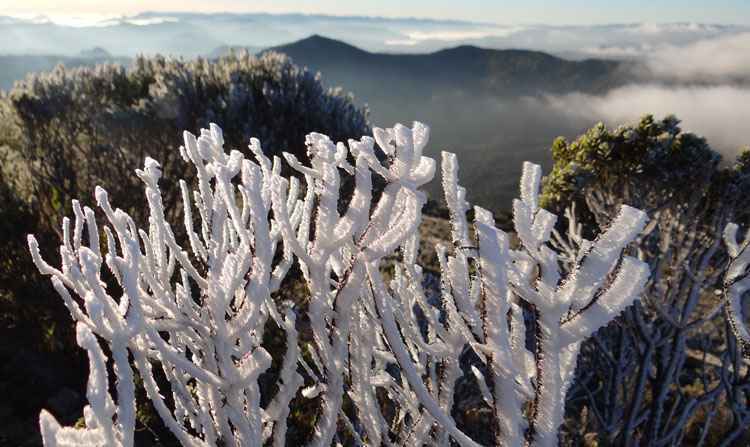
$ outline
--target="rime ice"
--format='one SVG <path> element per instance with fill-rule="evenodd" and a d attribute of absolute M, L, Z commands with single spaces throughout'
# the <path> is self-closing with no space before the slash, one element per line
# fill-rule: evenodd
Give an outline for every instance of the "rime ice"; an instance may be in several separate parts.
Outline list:
<path fill-rule="evenodd" d="M 74 201 L 75 221 L 64 220 L 60 269 L 48 265 L 40 256 L 36 240 L 29 235 L 29 246 L 38 269 L 49 276 L 77 324 L 79 345 L 89 352 L 90 371 L 84 429 L 61 427 L 47 411 L 39 417 L 45 446 L 132 446 L 135 423 L 134 367 L 161 419 L 184 446 L 285 444 L 290 402 L 297 396 L 322 402 L 312 445 L 326 447 L 339 440 L 342 428 L 359 444 L 390 445 L 394 439 L 416 445 L 479 445 L 459 429 L 451 416 L 457 380 L 464 374 L 458 359 L 465 350 L 473 350 L 483 365 L 472 365 L 470 374 L 495 415 L 497 445 L 555 445 L 580 343 L 637 299 L 650 273 L 644 263 L 622 253 L 645 225 L 645 213 L 626 206 L 596 241 L 580 241 L 574 254 L 556 252 L 549 243 L 557 217 L 538 207 L 540 166 L 524 164 L 520 200 L 514 201 L 514 225 L 522 245 L 511 250 L 508 235 L 495 227 L 491 212 L 475 206 L 473 223 L 467 221 L 466 191 L 459 185 L 456 155 L 442 153 L 443 184 L 452 222 L 452 247 L 438 246 L 442 289 L 439 297 L 431 297 L 423 287 L 423 270 L 417 263 L 421 211 L 426 199 L 420 188 L 434 177 L 436 162 L 422 154 L 429 136 L 429 127 L 417 122 L 411 129 L 400 124 L 343 145 L 317 133 L 308 135 L 309 167 L 287 153 L 283 158 L 305 181 L 281 176 L 282 159 L 265 157 L 258 140 L 250 140 L 251 160 L 238 150 L 226 151 L 221 129 L 213 124 L 197 137 L 186 132 L 180 154 L 195 168 L 195 185 L 179 180 L 185 217 L 180 230 L 187 246 L 179 244 L 174 224 L 166 221 L 160 188 L 161 166 L 150 157 L 136 173 L 143 183 L 149 212 L 147 229 L 139 229 L 131 217 L 111 205 L 105 190 L 96 189 L 96 201 L 108 221 L 100 229 L 91 210 Z M 303 311 L 272 297 L 296 261 L 310 295 L 306 314 L 311 340 L 302 343 L 297 325 Z M 276 391 L 267 405 L 261 406 L 259 376 L 271 368 L 272 354 L 281 358 Z M 285 333 L 285 352 L 269 353 L 263 345 L 264 330 L 269 322 Z M 355 189 L 343 214 L 338 210 L 343 171 L 354 176 Z M 109 345 L 116 378 L 116 397 L 108 394 L 107 361 L 99 343 Z M 533 353 L 526 347 L 524 309 L 533 314 L 537 337 Z M 385 415 L 377 391 L 387 394 L 396 416 Z M 381 177 L 386 185 L 374 204 L 373 176 Z M 101 275 L 106 268 L 118 284 L 117 290 L 109 290 Z M 153 368 L 161 368 L 170 385 L 160 390 Z M 391 258 L 393 275 L 384 275 L 385 258 Z M 559 268 L 564 262 L 573 263 L 565 278 Z M 343 412 L 346 397 L 355 405 L 352 411 Z M 522 409 L 529 402 L 533 411 L 527 420 Z M 174 409 L 165 403 L 169 393 Z"/>

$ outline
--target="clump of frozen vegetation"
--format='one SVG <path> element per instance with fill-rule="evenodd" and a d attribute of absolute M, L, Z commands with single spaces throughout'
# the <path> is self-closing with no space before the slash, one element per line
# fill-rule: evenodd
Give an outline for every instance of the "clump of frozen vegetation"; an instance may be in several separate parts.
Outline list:
<path fill-rule="evenodd" d="M 45 446 L 132 446 L 134 441 L 136 374 L 163 422 L 183 446 L 285 444 L 290 404 L 294 398 L 321 399 L 312 445 L 325 446 L 346 441 L 364 445 L 479 445 L 459 428 L 452 415 L 458 380 L 467 374 L 475 381 L 493 415 L 496 445 L 555 445 L 581 342 L 638 298 L 650 274 L 647 264 L 623 253 L 648 220 L 643 212 L 625 205 L 595 241 L 576 238 L 576 246 L 557 252 L 550 243 L 557 217 L 538 206 L 541 167 L 525 163 L 519 200 L 514 201 L 514 221 L 518 244 L 496 227 L 491 212 L 467 204 L 454 154 L 443 153 L 442 168 L 445 196 L 451 213 L 452 247 L 438 246 L 442 288 L 438 297 L 423 288 L 423 269 L 416 263 L 422 207 L 426 199 L 420 188 L 434 177 L 436 161 L 423 155 L 430 129 L 417 122 L 412 128 L 374 129 L 374 136 L 337 144 L 321 133 L 307 135 L 309 165 L 286 153 L 286 161 L 305 181 L 281 176 L 282 159 L 265 157 L 258 140 L 250 140 L 251 160 L 238 150 L 225 151 L 222 131 L 214 124 L 197 138 L 188 132 L 180 154 L 196 170 L 196 184 L 179 181 L 185 217 L 179 233 L 166 218 L 159 185 L 161 166 L 149 157 L 137 175 L 144 184 L 149 213 L 147 229 L 140 229 L 126 212 L 112 207 L 106 191 L 97 187 L 95 198 L 108 223 L 98 226 L 94 211 L 74 201 L 75 220 L 64 219 L 60 268 L 43 261 L 33 235 L 28 242 L 36 265 L 53 283 L 77 324 L 78 344 L 89 352 L 90 370 L 84 428 L 63 427 L 45 410 L 39 419 Z M 304 308 L 278 301 L 275 295 L 293 264 L 297 262 L 310 296 Z M 269 323 L 285 333 L 284 352 L 269 352 L 262 341 Z M 343 170 L 354 175 L 356 187 L 343 215 L 338 207 Z M 278 359 L 277 382 L 262 406 L 259 376 L 270 370 L 273 359 Z M 458 357 L 471 350 L 479 361 L 466 372 Z M 373 175 L 385 180 L 382 194 L 373 192 Z M 108 364 L 114 369 L 115 387 L 108 386 Z M 175 234 L 187 234 L 183 245 Z"/>

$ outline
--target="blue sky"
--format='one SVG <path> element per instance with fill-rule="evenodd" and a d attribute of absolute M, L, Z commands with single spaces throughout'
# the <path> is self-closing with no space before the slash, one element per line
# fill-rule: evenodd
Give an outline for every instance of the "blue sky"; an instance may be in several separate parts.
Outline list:
<path fill-rule="evenodd" d="M 141 0 L 120 0 L 104 1 L 98 0 L 0 0 L 0 15 L 43 14 L 52 16 L 99 15 L 131 15 L 142 11 L 241 12 L 270 12 L 277 13 L 290 12 L 397 17 L 405 16 L 492 22 L 503 24 L 539 23 L 550 24 L 592 24 L 646 22 L 655 23 L 686 21 L 706 23 L 750 24 L 750 0 L 632 0 L 624 1 L 602 0 L 534 0 L 514 1 L 464 0 L 460 1 L 400 0 L 357 1 L 328 0 L 306 1 L 282 0 L 218 0 L 208 2 L 204 0 L 161 0 L 157 2 Z"/>

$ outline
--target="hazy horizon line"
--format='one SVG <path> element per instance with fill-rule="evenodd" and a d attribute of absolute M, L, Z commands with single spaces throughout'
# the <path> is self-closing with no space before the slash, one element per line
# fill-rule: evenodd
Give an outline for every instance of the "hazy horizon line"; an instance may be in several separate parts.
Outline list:
<path fill-rule="evenodd" d="M 35 19 L 43 18 L 48 20 L 37 24 L 52 24 L 60 26 L 79 27 L 96 27 L 96 23 L 100 23 L 109 21 L 134 19 L 157 16 L 162 19 L 175 18 L 168 16 L 173 15 L 186 17 L 193 16 L 241 16 L 300 17 L 338 19 L 342 20 L 353 19 L 380 21 L 405 22 L 413 21 L 417 22 L 441 24 L 453 24 L 498 27 L 521 26 L 559 28 L 603 28 L 617 26 L 658 25 L 701 25 L 708 26 L 749 28 L 750 25 L 734 22 L 721 22 L 685 20 L 661 21 L 625 21 L 595 22 L 583 24 L 568 23 L 556 24 L 547 22 L 529 21 L 503 22 L 479 21 L 459 19 L 447 19 L 423 16 L 399 16 L 338 14 L 326 13 L 254 11 L 241 12 L 237 11 L 227 11 L 195 12 L 187 10 L 158 11 L 153 10 L 145 10 L 134 13 L 110 14 L 76 12 L 68 14 L 50 13 L 6 13 L 0 14 L 0 18 L 8 18 L 16 20 L 31 22 Z M 68 19 L 84 19 L 97 20 L 87 24 L 77 25 L 54 20 L 63 18 Z M 146 26 L 158 23 L 146 23 L 138 26 Z"/>

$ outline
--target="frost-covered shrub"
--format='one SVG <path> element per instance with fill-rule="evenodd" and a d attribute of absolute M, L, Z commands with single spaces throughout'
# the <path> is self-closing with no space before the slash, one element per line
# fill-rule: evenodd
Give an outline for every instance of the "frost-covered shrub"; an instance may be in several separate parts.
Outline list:
<path fill-rule="evenodd" d="M 186 132 L 180 156 L 195 169 L 194 181 L 178 180 L 186 244 L 181 245 L 175 236 L 179 225 L 168 218 L 161 188 L 161 164 L 149 157 L 137 174 L 146 191 L 148 227 L 141 229 L 127 212 L 112 207 L 108 192 L 98 187 L 95 196 L 107 224 L 99 226 L 94 210 L 73 201 L 74 221 L 64 219 L 59 269 L 42 260 L 35 237 L 28 238 L 35 265 L 51 280 L 77 324 L 78 344 L 89 352 L 90 370 L 84 428 L 62 428 L 51 414 L 43 411 L 39 421 L 45 445 L 132 445 L 135 422 L 134 376 L 139 376 L 160 418 L 183 445 L 285 445 L 290 404 L 293 399 L 320 400 L 312 445 L 327 446 L 347 440 L 354 444 L 479 445 L 459 428 L 452 416 L 457 382 L 465 376 L 474 381 L 493 416 L 494 445 L 555 445 L 581 342 L 636 300 L 649 276 L 648 265 L 622 253 L 648 221 L 643 212 L 624 205 L 596 240 L 578 239 L 580 250 L 570 259 L 549 245 L 557 217 L 538 206 L 541 168 L 525 164 L 520 199 L 514 202 L 514 225 L 520 243 L 511 248 L 509 235 L 496 228 L 490 212 L 475 206 L 471 224 L 454 154 L 444 153 L 442 163 L 444 191 L 451 213 L 453 247 L 438 247 L 442 288 L 436 296 L 423 286 L 424 274 L 416 261 L 422 208 L 426 199 L 420 188 L 434 177 L 435 161 L 422 155 L 430 133 L 428 127 L 416 122 L 413 128 L 374 129 L 373 136 L 336 144 L 324 134 L 307 135 L 308 163 L 287 152 L 284 159 L 305 181 L 283 176 L 280 157 L 267 158 L 256 138 L 249 143 L 253 159 L 236 150 L 226 153 L 223 132 L 214 124 L 197 138 Z M 299 266 L 309 294 L 303 307 L 273 299 L 293 263 Z M 263 338 L 269 323 L 285 333 L 285 349 L 269 352 Z M 343 214 L 338 210 L 343 171 L 353 174 L 356 186 Z M 277 360 L 276 384 L 262 390 L 259 378 Z M 464 371 L 459 357 L 470 350 L 478 360 Z M 380 177 L 386 185 L 377 197 L 373 193 L 373 177 Z M 116 383 L 109 386 L 108 367 L 111 363 Z M 111 362 L 100 345 L 106 344 Z"/>
<path fill-rule="evenodd" d="M 0 344 L 0 357 L 6 359 L 0 371 L 0 391 L 5 397 L 0 413 L 12 410 L 7 427 L 22 427 L 3 432 L 1 443 L 23 444 L 34 430 L 33 418 L 42 406 L 54 407 L 50 401 L 76 402 L 85 366 L 85 357 L 75 343 L 75 329 L 50 283 L 38 284 L 37 270 L 30 261 L 23 234 L 36 233 L 45 259 L 57 258 L 62 215 L 72 215 L 71 198 L 90 200 L 96 184 L 104 187 L 115 204 L 130 214 L 140 226 L 147 226 L 147 212 L 140 180 L 131 173 L 149 155 L 160 163 L 164 176 L 160 184 L 167 215 L 173 221 L 181 219 L 180 190 L 176 179 L 192 175 L 177 153 L 182 129 L 206 128 L 211 121 L 225 122 L 224 137 L 233 146 L 246 151 L 250 136 L 260 136 L 270 149 L 293 152 L 306 161 L 305 135 L 312 131 L 324 132 L 341 141 L 368 133 L 366 110 L 356 108 L 349 95 L 325 88 L 317 75 L 292 64 L 286 57 L 271 54 L 257 58 L 240 52 L 214 61 L 173 59 L 156 56 L 135 59 L 129 68 L 112 65 L 78 69 L 57 68 L 50 73 L 33 75 L 0 96 L 0 169 L 9 189 L 0 191 L 0 246 L 3 250 L 0 265 L 0 329 L 6 341 Z M 64 374 L 51 374 L 49 364 L 65 353 L 71 359 Z M 164 430 L 150 413 L 141 412 L 138 421 L 155 420 L 149 427 L 160 437 Z M 75 404 L 66 404 L 66 417 L 75 417 Z M 187 242 L 184 234 L 177 233 L 178 241 Z M 138 388 L 138 400 L 145 394 Z"/>
<path fill-rule="evenodd" d="M 748 222 L 750 179 L 746 154 L 739 157 L 733 167 L 722 166 L 720 156 L 700 137 L 682 132 L 674 116 L 658 122 L 648 115 L 635 125 L 609 130 L 599 124 L 571 143 L 559 139 L 553 146 L 554 167 L 544 186 L 543 203 L 558 211 L 573 203 L 566 213 L 575 223 L 565 236 L 558 238 L 560 249 L 576 248 L 582 235 L 596 234 L 595 227 L 611 220 L 623 203 L 644 210 L 652 220 L 634 244 L 633 253 L 649 264 L 652 274 L 640 303 L 627 310 L 619 322 L 598 334 L 582 348 L 579 375 L 570 397 L 577 401 L 571 429 L 598 434 L 601 442 L 646 445 L 674 445 L 704 442 L 713 435 L 729 442 L 738 436 L 747 435 L 750 416 L 746 411 L 750 402 L 742 390 L 750 385 L 750 380 L 721 310 L 725 304 L 718 295 L 730 256 L 721 238 L 728 221 Z M 591 415 L 585 428 L 580 426 L 582 408 Z M 718 411 L 734 411 L 731 422 L 717 415 Z"/>
<path fill-rule="evenodd" d="M 34 74 L 18 84 L 0 100 L 0 148 L 5 144 L 30 173 L 23 179 L 29 183 L 24 190 L 43 216 L 43 221 L 59 229 L 59 214 L 70 212 L 70 199 L 89 195 L 96 184 L 105 187 L 118 205 L 142 223 L 138 184 L 126 174 L 148 155 L 158 161 L 167 177 L 161 186 L 168 213 L 179 202 L 180 191 L 173 179 L 186 176 L 173 143 L 183 129 L 207 127 L 210 122 L 227 122 L 224 132 L 227 143 L 243 148 L 251 135 L 261 138 L 270 147 L 305 156 L 304 136 L 313 131 L 323 132 L 341 141 L 369 132 L 366 112 L 355 107 L 350 96 L 337 89 L 325 89 L 317 75 L 294 65 L 284 55 L 269 53 L 256 57 L 245 52 L 227 55 L 214 61 L 200 58 L 188 61 L 158 56 L 136 58 L 129 68 L 113 65 L 67 69 L 61 66 L 49 73 Z"/>

